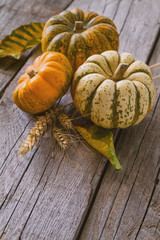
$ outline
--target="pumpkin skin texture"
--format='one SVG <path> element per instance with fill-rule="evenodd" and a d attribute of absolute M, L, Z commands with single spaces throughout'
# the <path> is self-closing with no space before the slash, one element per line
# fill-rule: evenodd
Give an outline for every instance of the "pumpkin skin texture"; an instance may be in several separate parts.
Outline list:
<path fill-rule="evenodd" d="M 47 52 L 36 58 L 33 64 L 27 67 L 25 73 L 20 78 L 17 86 L 13 94 L 13 99 L 16 105 L 22 110 L 26 112 L 31 114 L 35 114 L 40 113 L 48 109 L 60 98 L 66 93 L 70 85 L 72 78 L 72 68 L 66 56 L 60 53 L 54 52 Z"/>
<path fill-rule="evenodd" d="M 94 54 L 99 54 L 106 50 L 118 50 L 119 44 L 119 36 L 114 23 L 107 17 L 101 16 L 94 12 L 84 12 L 81 10 L 76 8 L 71 11 L 64 11 L 60 14 L 50 18 L 45 25 L 42 36 L 42 51 L 53 51 L 60 52 L 67 56 L 71 63 L 74 72 L 82 64 L 83 64 L 88 57 Z"/>
<path fill-rule="evenodd" d="M 75 74 L 72 84 L 72 97 L 77 108 L 83 116 L 86 116 L 97 125 L 106 128 L 126 128 L 130 126 L 135 125 L 142 121 L 145 116 L 150 112 L 154 102 L 156 94 L 155 86 L 152 79 L 150 68 L 142 61 L 135 61 L 134 57 L 129 53 L 119 53 L 115 51 L 107 51 L 99 55 L 94 55 L 88 58 L 83 65 L 78 68 Z"/>

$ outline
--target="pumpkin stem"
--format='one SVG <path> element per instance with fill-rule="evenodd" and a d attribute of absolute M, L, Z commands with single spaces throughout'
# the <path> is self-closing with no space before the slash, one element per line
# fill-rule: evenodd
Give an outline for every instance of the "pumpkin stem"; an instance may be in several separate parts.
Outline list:
<path fill-rule="evenodd" d="M 30 78 L 31 78 L 35 76 L 37 72 L 32 69 L 33 70 L 28 71 L 27 73 Z"/>
<path fill-rule="evenodd" d="M 122 79 L 122 77 L 128 66 L 128 64 L 122 63 L 120 63 L 117 68 L 115 72 L 111 78 L 112 80 L 117 81 Z"/>
<path fill-rule="evenodd" d="M 75 25 L 73 31 L 76 32 L 80 32 L 84 30 L 84 28 L 83 21 L 75 21 Z"/>

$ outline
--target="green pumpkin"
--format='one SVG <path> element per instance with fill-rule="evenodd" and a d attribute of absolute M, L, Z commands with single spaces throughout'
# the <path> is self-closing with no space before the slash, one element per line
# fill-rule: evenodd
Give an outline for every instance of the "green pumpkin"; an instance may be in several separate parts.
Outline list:
<path fill-rule="evenodd" d="M 64 11 L 58 15 L 54 16 L 49 19 L 45 25 L 42 36 L 42 51 L 53 51 L 60 52 L 67 56 L 71 63 L 74 72 L 81 64 L 83 64 L 88 57 L 94 54 L 101 53 L 106 50 L 118 50 L 119 42 L 119 36 L 114 23 L 108 18 L 104 16 L 100 16 L 94 12 L 84 12 L 81 10 L 76 8 L 71 11 Z"/>

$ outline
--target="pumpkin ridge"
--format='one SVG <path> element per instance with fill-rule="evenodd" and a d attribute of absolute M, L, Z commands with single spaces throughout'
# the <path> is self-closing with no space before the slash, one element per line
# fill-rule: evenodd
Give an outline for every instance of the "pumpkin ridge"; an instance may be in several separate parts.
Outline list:
<path fill-rule="evenodd" d="M 108 66 L 110 71 L 111 71 L 112 74 L 114 74 L 112 70 L 111 69 L 109 62 L 105 56 L 103 55 L 100 56 L 104 56 L 103 57 L 105 60 Z"/>
<path fill-rule="evenodd" d="M 150 78 L 150 76 L 145 73 L 145 74 L 148 77 L 148 80 L 150 81 L 145 83 L 143 81 L 141 81 L 138 79 L 138 80 L 135 80 L 135 79 L 129 79 L 130 81 L 138 81 L 138 82 L 141 82 L 148 90 L 149 91 L 149 109 L 148 112 L 150 112 L 151 109 L 153 105 L 153 102 L 154 102 L 154 95 L 153 95 L 153 99 L 152 99 L 152 95 L 153 93 L 152 93 L 152 87 L 155 88 L 155 87 L 153 87 L 154 86 L 154 84 L 151 78 Z M 154 92 L 154 89 L 153 89 Z M 142 73 L 142 72 L 141 72 Z M 136 74 L 136 73 L 135 74 Z"/>
<path fill-rule="evenodd" d="M 25 111 L 25 109 L 22 105 L 19 99 L 18 94 L 19 90 L 19 86 L 17 86 L 15 90 L 13 95 L 13 99 L 17 106 L 23 111 Z"/>
<path fill-rule="evenodd" d="M 74 86 L 72 83 L 72 87 L 73 89 L 73 85 L 75 90 L 78 84 L 82 77 L 83 78 L 85 76 L 89 75 L 90 74 L 97 73 L 95 72 L 90 72 L 92 73 L 88 72 L 90 73 L 85 73 L 85 74 L 80 76 L 79 78 L 78 76 L 74 82 Z"/>
<path fill-rule="evenodd" d="M 47 50 L 50 51 L 60 52 L 64 54 L 68 57 L 67 53 L 68 51 L 69 40 L 72 38 L 73 34 L 72 32 L 68 33 L 70 32 L 62 32 L 60 33 L 54 37 L 48 46 Z M 65 41 L 67 37 L 68 37 L 68 41 Z M 63 45 L 63 41 L 67 44 L 65 45 L 64 43 Z M 61 48 L 61 52 L 60 50 Z"/>
<path fill-rule="evenodd" d="M 82 41 L 83 41 L 85 48 L 83 46 L 83 52 L 82 52 L 84 55 L 85 58 L 87 55 L 87 59 L 89 55 L 87 49 L 87 45 L 84 37 L 80 32 L 78 35 L 77 33 L 76 43 L 76 47 L 78 43 L 77 38 L 81 38 L 80 42 L 82 43 Z M 78 55 L 78 59 L 79 57 L 78 61 L 79 59 L 78 64 L 79 62 L 81 66 L 81 61 L 79 60 L 80 58 L 80 55 Z M 82 59 L 83 59 L 82 61 L 82 65 L 86 59 L 85 59 L 81 58 Z M 76 56 L 76 62 L 77 64 L 77 54 Z M 76 68 L 77 70 L 77 67 L 75 64 Z M 85 51 L 85 55 L 84 53 Z"/>
<path fill-rule="evenodd" d="M 48 33 L 42 41 L 42 50 L 44 51 L 48 51 L 48 50 L 50 47 L 55 37 L 57 38 L 58 35 L 62 33 L 66 33 L 65 32 L 69 34 L 70 31 L 71 33 L 71 30 L 67 32 L 66 30 L 66 26 L 58 25 L 58 28 L 52 28 L 52 29 L 51 33 Z"/>
<path fill-rule="evenodd" d="M 98 73 L 96 71 L 92 71 L 94 72 L 83 73 L 83 74 L 79 76 L 74 79 L 73 78 L 72 84 L 72 88 L 71 93 L 72 91 L 72 96 L 74 97 L 75 90 L 78 84 L 82 77 L 83 78 L 85 76 L 89 75 L 89 74 Z M 98 74 L 102 75 L 103 74 L 99 73 Z"/>
<path fill-rule="evenodd" d="M 86 31 L 88 35 L 89 30 L 91 35 L 94 40 L 94 44 L 93 42 L 92 46 L 90 46 L 90 41 L 86 41 L 88 40 L 86 36 L 86 40 L 84 35 L 85 33 L 85 31 L 81 33 L 81 34 L 85 40 L 84 40 L 86 44 L 87 50 L 87 54 L 88 52 L 87 56 L 89 56 L 100 53 L 104 50 L 101 49 L 101 45 L 99 50 L 99 44 L 100 46 L 99 41 L 99 39 L 91 27 L 88 31 Z"/>
<path fill-rule="evenodd" d="M 149 105 L 147 115 L 149 113 L 152 107 L 151 104 L 151 93 L 147 85 L 141 82 L 141 84 L 142 84 L 147 88 L 149 95 Z"/>
<path fill-rule="evenodd" d="M 111 38 L 107 35 L 109 35 L 109 30 L 113 31 L 113 34 L 116 34 L 117 39 L 120 39 L 119 38 L 119 36 L 117 30 L 112 27 L 113 26 L 106 24 L 102 24 L 103 23 L 99 24 L 95 25 L 97 26 L 93 26 L 95 29 L 105 36 L 107 40 L 110 44 L 111 45 L 111 49 L 108 50 L 118 50 L 118 49 L 119 45 L 118 40 L 115 40 L 115 39 L 116 38 Z M 98 27 L 103 27 L 107 28 L 105 29 L 107 32 L 107 34 L 105 34 L 101 31 L 103 30 L 98 29 Z M 118 46 L 116 47 L 115 48 L 115 44 L 114 42 L 116 41 L 118 43 Z"/>
<path fill-rule="evenodd" d="M 99 34 L 103 35 L 106 39 L 108 43 L 110 46 L 111 47 L 107 50 L 111 50 L 114 49 L 112 50 L 116 49 L 112 46 L 112 40 L 107 36 L 103 33 L 97 29 L 97 30 L 99 33 Z"/>
<path fill-rule="evenodd" d="M 98 16 L 100 16 L 95 12 L 87 11 L 86 13 L 85 11 L 84 18 L 84 23 L 91 21 L 92 19 Z"/>
<path fill-rule="evenodd" d="M 146 85 L 141 82 L 137 81 L 134 82 L 140 82 L 139 83 L 141 84 L 147 89 L 149 97 L 149 102 L 147 112 L 145 115 L 147 115 L 150 111 L 152 107 L 151 104 L 151 93 Z M 138 118 L 136 122 L 133 124 L 136 125 L 139 120 L 140 119 Z M 140 118 L 141 117 L 141 113 L 139 110 L 139 116 Z M 139 92 L 139 100 L 141 95 L 140 93 L 139 90 L 138 92 Z M 137 86 L 136 87 L 137 89 L 138 91 L 138 89 Z M 135 85 L 137 84 L 133 83 L 135 84 Z"/>
<path fill-rule="evenodd" d="M 91 28 L 90 28 L 98 40 L 99 42 L 100 47 L 101 45 L 101 41 L 99 37 L 99 35 L 98 37 L 96 30 L 95 32 L 93 27 L 93 29 Z M 102 46 L 99 52 L 98 50 L 98 54 L 99 53 L 103 52 L 103 48 Z"/>
<path fill-rule="evenodd" d="M 48 27 L 55 27 L 57 30 L 57 27 L 64 27 L 70 30 L 72 29 L 68 26 L 62 23 L 55 23 L 57 24 L 52 24 Z"/>
<path fill-rule="evenodd" d="M 75 18 L 75 21 L 78 21 L 79 17 L 80 19 L 79 9 L 77 8 L 75 8 L 71 10 L 72 14 L 74 14 Z M 76 13 L 74 12 L 76 9 L 77 12 Z"/>
<path fill-rule="evenodd" d="M 136 91 L 135 106 L 135 114 L 131 124 L 131 126 L 135 124 L 138 120 L 140 115 L 140 100 L 139 102 L 140 98 L 140 93 L 137 88 L 134 82 L 133 84 L 134 86 Z"/>
<path fill-rule="evenodd" d="M 45 27 L 45 28 L 49 28 L 48 27 L 56 24 L 58 25 L 61 24 L 66 25 L 64 26 L 72 27 L 73 24 L 66 16 L 62 15 L 59 17 L 59 15 L 55 15 L 55 16 L 50 18 L 47 23 Z M 57 20 L 57 23 L 56 22 Z"/>
<path fill-rule="evenodd" d="M 95 26 L 99 26 L 106 27 L 107 25 L 107 29 L 108 27 L 111 31 L 112 29 L 116 34 L 118 38 L 119 36 L 119 35 L 116 27 L 115 27 L 110 24 L 104 23 L 100 23 Z"/>
<path fill-rule="evenodd" d="M 127 77 L 127 78 L 133 74 L 139 72 L 141 72 L 146 73 L 152 80 L 151 76 L 147 70 L 143 69 L 138 69 L 130 73 Z"/>
<path fill-rule="evenodd" d="M 25 96 L 26 94 L 26 90 L 23 86 L 22 91 L 18 91 L 18 97 L 20 104 L 21 105 L 24 110 L 25 108 L 25 112 L 28 112 L 33 114 L 36 112 L 34 112 L 35 110 L 33 105 L 32 104 L 32 100 L 31 102 L 29 97 L 26 98 Z M 27 84 L 27 81 L 25 81 L 25 84 Z M 31 90 L 29 86 L 29 91 L 31 91 Z"/>
<path fill-rule="evenodd" d="M 118 119 L 117 106 L 117 101 L 118 95 L 117 86 L 115 83 L 115 91 L 113 100 L 113 104 L 112 109 L 113 115 L 112 119 L 113 123 L 113 128 L 117 128 L 118 123 Z"/>
<path fill-rule="evenodd" d="M 121 60 L 119 52 L 117 52 L 118 54 L 118 66 L 121 62 Z M 128 67 L 127 66 L 127 68 L 128 68 Z"/>
<path fill-rule="evenodd" d="M 87 115 L 90 120 L 91 120 L 91 115 L 92 103 L 95 95 L 98 88 L 102 83 L 103 82 L 100 82 L 95 89 L 90 95 L 91 96 L 88 96 L 86 100 L 87 100 L 87 103 L 85 107 L 85 114 L 86 112 L 90 114 L 88 115 Z"/>
<path fill-rule="evenodd" d="M 84 13 L 81 9 L 77 8 L 76 8 L 71 11 L 76 17 L 78 22 L 79 21 L 83 21 L 84 19 Z"/>
<path fill-rule="evenodd" d="M 118 48 L 115 49 L 114 45 L 115 45 L 113 42 L 114 39 L 110 38 L 107 33 L 106 35 L 105 35 L 110 44 L 112 48 L 110 49 L 118 50 Z M 114 30 L 114 34 L 115 32 L 117 34 L 117 38 L 118 36 L 119 38 L 117 30 L 112 27 L 113 26 L 108 26 L 107 31 L 108 29 L 112 31 Z M 104 36 L 104 33 L 100 33 L 103 34 Z M 106 23 L 106 25 L 107 25 L 107 24 Z M 98 25 L 97 24 L 97 26 L 98 26 Z"/>
<path fill-rule="evenodd" d="M 66 10 L 62 12 L 58 15 L 61 17 L 63 16 L 64 17 L 71 22 L 72 25 L 74 21 L 75 23 L 76 19 L 75 15 L 72 11 Z"/>
<path fill-rule="evenodd" d="M 105 70 L 101 65 L 101 64 L 97 62 L 99 61 L 92 60 L 88 61 L 85 62 L 87 63 L 93 63 L 99 66 L 106 74 L 108 77 L 108 75 Z M 110 76 L 109 75 L 109 77 L 110 77 Z"/>
<path fill-rule="evenodd" d="M 136 61 L 134 60 L 130 63 L 127 62 L 128 66 L 127 68 L 133 63 Z M 120 58 L 120 62 L 118 63 L 123 63 L 121 58 L 121 54 L 118 53 Z"/>
<path fill-rule="evenodd" d="M 76 67 L 76 58 L 77 48 L 75 42 L 76 44 L 77 34 L 73 34 L 70 39 L 68 47 L 67 56 L 70 61 L 72 64 L 71 63 L 73 70 L 73 72 Z M 72 48 L 76 48 L 76 51 L 72 52 L 71 50 Z M 70 53 L 71 51 L 71 55 Z M 73 54 L 74 52 L 74 56 Z"/>
<path fill-rule="evenodd" d="M 84 42 L 86 46 L 86 57 L 87 55 L 86 59 L 87 58 L 90 56 L 88 52 L 87 44 L 83 35 L 83 34 L 80 33 L 81 37 L 82 37 Z"/>
<path fill-rule="evenodd" d="M 69 19 L 64 15 L 63 14 L 63 18 L 67 20 L 68 23 L 69 21 L 70 26 L 73 27 L 75 25 L 69 20 L 71 19 Z"/>
<path fill-rule="evenodd" d="M 93 29 L 93 31 L 96 35 L 99 40 L 101 46 L 103 46 L 102 49 L 102 51 L 98 54 L 101 54 L 104 50 L 105 52 L 105 49 L 111 50 L 112 48 L 111 44 L 106 37 L 105 34 L 104 34 L 97 29 Z M 107 43 L 107 47 L 106 45 Z"/>
<path fill-rule="evenodd" d="M 103 16 L 98 16 L 100 15 L 97 16 L 89 21 L 87 25 L 88 26 L 94 26 L 99 24 L 102 23 L 113 26 L 116 31 L 117 29 L 115 25 L 112 20 L 107 17 Z M 98 18 L 99 20 L 99 22 L 95 22 L 97 21 Z"/>

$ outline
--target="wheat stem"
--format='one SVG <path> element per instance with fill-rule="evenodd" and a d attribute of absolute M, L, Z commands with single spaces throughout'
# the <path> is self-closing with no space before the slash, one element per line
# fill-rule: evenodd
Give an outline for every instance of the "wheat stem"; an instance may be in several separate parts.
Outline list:
<path fill-rule="evenodd" d="M 156 76 L 152 78 L 155 79 L 160 78 L 160 75 Z"/>
<path fill-rule="evenodd" d="M 149 66 L 151 70 L 152 69 L 156 67 L 160 66 L 160 63 L 159 63 Z"/>

